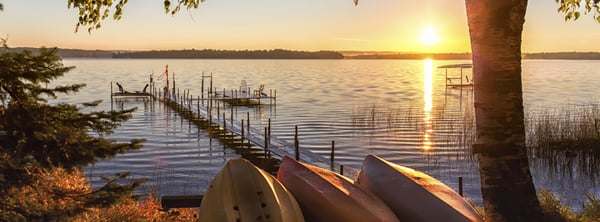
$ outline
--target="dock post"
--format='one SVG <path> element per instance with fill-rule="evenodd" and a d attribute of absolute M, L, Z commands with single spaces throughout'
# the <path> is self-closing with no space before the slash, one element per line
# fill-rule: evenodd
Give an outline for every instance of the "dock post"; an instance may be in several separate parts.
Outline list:
<path fill-rule="evenodd" d="M 298 130 L 298 125 L 296 125 L 295 128 L 294 145 L 295 143 L 295 158 L 298 162 L 300 159 L 299 147 Z"/>
<path fill-rule="evenodd" d="M 273 99 L 272 101 L 273 95 L 273 91 L 274 90 L 270 89 L 269 95 L 270 99 L 269 97 L 270 105 L 273 105 Z"/>
<path fill-rule="evenodd" d="M 333 166 L 334 160 L 334 154 L 335 146 L 335 142 L 336 141 L 332 140 L 331 145 L 331 152 L 330 156 L 331 168 L 334 169 L 334 164 Z"/>
<path fill-rule="evenodd" d="M 204 72 L 202 72 L 201 85 L 201 98 L 204 99 L 204 79 L 205 75 L 204 77 Z M 202 102 L 203 103 L 204 103 L 203 99 Z"/>
<path fill-rule="evenodd" d="M 247 129 L 249 135 L 250 133 L 250 115 L 248 111 L 247 113 Z"/>
<path fill-rule="evenodd" d="M 343 175 L 344 175 L 344 165 L 340 165 L 340 174 Z"/>
<path fill-rule="evenodd" d="M 230 115 L 231 125 L 233 128 L 234 113 L 234 107 L 231 105 L 230 104 L 231 110 Z"/>
<path fill-rule="evenodd" d="M 224 130 L 227 130 L 226 125 L 226 114 L 224 111 L 223 116 L 223 126 Z"/>
<path fill-rule="evenodd" d="M 111 112 L 113 109 L 113 85 L 111 80 L 110 84 L 110 88 L 111 94 L 110 93 L 111 97 Z"/>
<path fill-rule="evenodd" d="M 264 130 L 265 130 L 264 138 L 265 142 L 264 141 L 265 145 L 264 143 L 265 152 L 268 151 L 268 129 L 266 126 Z"/>
<path fill-rule="evenodd" d="M 461 176 L 458 177 L 459 194 L 461 196 L 463 196 L 463 177 Z"/>
<path fill-rule="evenodd" d="M 200 102 L 201 104 L 200 96 L 198 96 L 197 109 L 198 115 L 198 119 L 202 118 L 201 117 L 201 114 L 200 109 L 201 105 Z"/>
<path fill-rule="evenodd" d="M 241 138 L 242 144 L 243 144 L 245 136 L 244 123 L 244 119 L 242 119 L 241 122 Z"/>
<path fill-rule="evenodd" d="M 218 115 L 220 112 L 220 103 L 217 102 L 217 117 L 219 120 L 219 115 Z"/>
<path fill-rule="evenodd" d="M 268 122 L 268 136 L 270 140 L 271 134 L 271 120 L 269 117 Z"/>

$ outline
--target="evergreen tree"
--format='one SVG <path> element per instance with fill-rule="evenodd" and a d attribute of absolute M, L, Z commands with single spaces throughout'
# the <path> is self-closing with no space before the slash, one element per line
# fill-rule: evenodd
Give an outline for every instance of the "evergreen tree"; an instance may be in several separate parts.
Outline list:
<path fill-rule="evenodd" d="M 81 168 L 102 159 L 110 158 L 119 153 L 140 148 L 142 140 L 133 140 L 128 143 L 119 143 L 101 136 L 112 133 L 115 128 L 131 117 L 132 109 L 121 111 L 94 111 L 86 113 L 81 109 L 98 105 L 100 101 L 76 105 L 62 103 L 52 104 L 44 98 L 57 98 L 58 94 L 77 93 L 86 84 L 76 84 L 46 88 L 47 84 L 74 68 L 63 65 L 56 49 L 41 49 L 39 53 L 34 54 L 28 51 L 10 52 L 3 39 L 4 48 L 0 50 L 0 195 L 8 199 L 21 189 L 33 192 L 39 188 L 32 185 L 47 179 L 44 175 L 57 169 L 81 172 Z M 129 195 L 143 181 L 137 180 L 122 184 L 116 182 L 129 176 L 126 172 L 111 178 L 105 178 L 107 184 L 99 189 L 75 193 L 71 190 L 59 187 L 46 187 L 43 192 L 57 197 L 70 199 L 76 202 L 72 207 L 50 212 L 39 209 L 22 209 L 13 201 L 0 201 L 0 221 L 14 220 L 16 218 L 39 220 L 56 220 L 66 216 L 73 216 L 84 211 L 88 207 L 108 206 Z"/>

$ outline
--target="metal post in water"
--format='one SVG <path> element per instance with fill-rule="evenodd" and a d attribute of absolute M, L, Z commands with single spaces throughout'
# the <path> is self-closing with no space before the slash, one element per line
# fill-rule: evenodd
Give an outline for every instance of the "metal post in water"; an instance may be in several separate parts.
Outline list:
<path fill-rule="evenodd" d="M 242 119 L 241 122 L 241 140 L 242 144 L 243 144 L 245 136 L 244 121 L 244 119 Z"/>
<path fill-rule="evenodd" d="M 331 147 L 331 152 L 330 156 L 331 166 L 332 170 L 334 167 L 333 165 L 334 161 L 334 154 L 335 146 L 335 142 L 336 141 L 332 140 Z"/>
<path fill-rule="evenodd" d="M 198 96 L 198 119 L 200 119 L 200 103 L 201 99 L 200 101 L 200 96 Z"/>
<path fill-rule="evenodd" d="M 265 142 L 264 143 L 265 147 L 265 151 L 269 150 L 268 149 L 268 129 L 269 128 L 265 127 L 264 138 Z"/>
<path fill-rule="evenodd" d="M 299 146 L 298 131 L 298 127 L 296 124 L 295 129 L 294 143 L 295 145 L 295 158 L 298 162 L 300 159 Z"/>
<path fill-rule="evenodd" d="M 459 194 L 461 196 L 463 196 L 463 177 L 461 176 L 459 177 L 458 178 Z"/>

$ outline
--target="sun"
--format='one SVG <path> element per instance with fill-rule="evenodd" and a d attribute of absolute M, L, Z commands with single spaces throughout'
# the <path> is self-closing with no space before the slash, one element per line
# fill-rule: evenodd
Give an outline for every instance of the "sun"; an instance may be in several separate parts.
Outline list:
<path fill-rule="evenodd" d="M 427 46 L 430 46 L 434 45 L 439 42 L 439 38 L 436 29 L 432 27 L 426 27 L 421 30 L 421 34 L 420 39 L 423 44 Z"/>

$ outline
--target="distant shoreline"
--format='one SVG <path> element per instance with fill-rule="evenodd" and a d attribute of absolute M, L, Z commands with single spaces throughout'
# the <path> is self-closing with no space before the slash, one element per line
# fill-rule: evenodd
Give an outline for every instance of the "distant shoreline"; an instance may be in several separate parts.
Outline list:
<path fill-rule="evenodd" d="M 197 50 L 193 49 L 179 50 L 126 51 L 65 49 L 59 49 L 59 55 L 64 58 L 103 58 L 126 59 L 144 59 L 148 58 L 157 59 L 343 59 L 376 60 L 384 59 L 399 60 L 431 59 L 442 60 L 471 60 L 471 53 L 407 53 L 364 51 L 297 51 L 280 49 L 266 50 L 217 50 L 209 49 Z M 546 52 L 542 53 L 523 53 L 522 59 L 526 60 L 600 60 L 600 52 Z M 28 50 L 36 53 L 40 48 L 24 47 L 9 48 L 12 51 L 17 51 Z"/>

